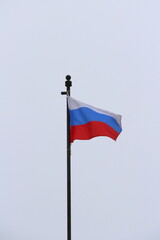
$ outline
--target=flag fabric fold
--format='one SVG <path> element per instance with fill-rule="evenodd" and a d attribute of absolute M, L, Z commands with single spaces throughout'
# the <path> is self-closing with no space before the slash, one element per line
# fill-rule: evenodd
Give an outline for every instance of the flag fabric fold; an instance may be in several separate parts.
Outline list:
<path fill-rule="evenodd" d="M 72 142 L 77 139 L 78 140 L 88 140 L 94 137 L 101 136 L 106 136 L 111 138 L 114 140 L 116 140 L 118 136 L 121 132 L 122 131 L 121 120 L 121 115 L 116 114 L 108 111 L 97 108 L 87 104 L 81 102 L 69 96 L 68 97 L 68 104 L 70 116 L 70 142 Z"/>

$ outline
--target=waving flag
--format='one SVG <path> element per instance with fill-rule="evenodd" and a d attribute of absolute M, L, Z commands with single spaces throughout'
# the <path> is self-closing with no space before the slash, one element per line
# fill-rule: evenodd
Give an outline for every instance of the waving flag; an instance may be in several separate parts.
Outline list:
<path fill-rule="evenodd" d="M 68 96 L 68 104 L 70 116 L 70 141 L 72 142 L 77 139 L 80 140 L 88 140 L 94 137 L 101 136 L 106 136 L 111 138 L 115 141 L 122 130 L 121 123 L 121 116 L 117 114 L 88 105 Z"/>

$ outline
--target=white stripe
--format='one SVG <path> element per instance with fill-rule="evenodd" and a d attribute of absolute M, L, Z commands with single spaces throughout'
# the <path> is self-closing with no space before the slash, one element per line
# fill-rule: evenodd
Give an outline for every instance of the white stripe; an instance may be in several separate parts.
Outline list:
<path fill-rule="evenodd" d="M 86 107 L 91 109 L 99 113 L 105 114 L 112 117 L 116 119 L 117 122 L 120 126 L 121 128 L 121 120 L 122 116 L 108 111 L 97 108 L 87 104 L 81 102 L 73 98 L 68 96 L 67 99 L 68 97 L 68 102 L 69 108 L 70 110 L 74 110 L 82 107 Z"/>

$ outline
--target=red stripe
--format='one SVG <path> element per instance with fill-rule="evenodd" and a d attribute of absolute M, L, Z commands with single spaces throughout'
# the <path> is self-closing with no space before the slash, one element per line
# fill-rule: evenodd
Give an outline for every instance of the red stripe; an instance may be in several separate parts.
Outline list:
<path fill-rule="evenodd" d="M 86 124 L 81 125 L 71 126 L 70 130 L 71 138 L 71 142 L 72 142 L 77 139 L 80 140 L 88 140 L 94 137 L 101 136 L 106 136 L 112 138 L 114 140 L 116 140 L 119 134 L 119 133 L 114 130 L 114 129 L 102 122 L 94 121 L 93 121 Z"/>

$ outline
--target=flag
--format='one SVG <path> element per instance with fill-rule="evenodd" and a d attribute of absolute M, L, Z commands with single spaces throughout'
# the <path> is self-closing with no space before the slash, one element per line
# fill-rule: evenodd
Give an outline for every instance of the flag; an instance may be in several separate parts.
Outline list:
<path fill-rule="evenodd" d="M 101 136 L 106 136 L 111 138 L 114 140 L 116 140 L 118 136 L 121 132 L 122 131 L 121 122 L 121 115 L 116 114 L 108 111 L 97 108 L 87 104 L 81 102 L 69 96 L 68 97 L 68 105 L 70 117 L 70 142 L 72 142 L 77 139 L 80 140 L 88 140 L 94 137 Z"/>

